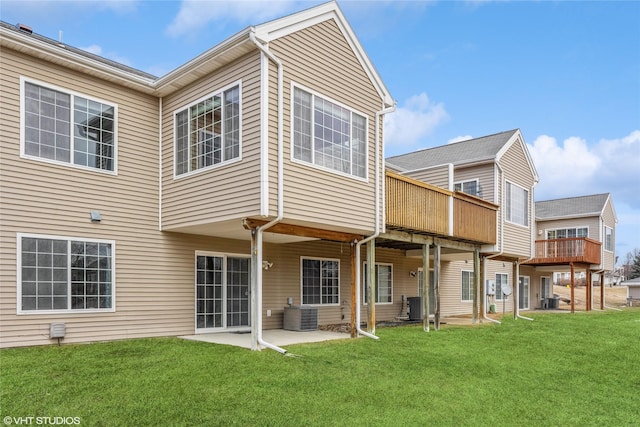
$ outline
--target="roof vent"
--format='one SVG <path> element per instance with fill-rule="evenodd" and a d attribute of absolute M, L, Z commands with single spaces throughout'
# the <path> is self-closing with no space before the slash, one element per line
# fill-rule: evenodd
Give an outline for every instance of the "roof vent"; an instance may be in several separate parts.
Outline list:
<path fill-rule="evenodd" d="M 32 28 L 24 24 L 18 23 L 17 25 L 16 23 L 16 28 L 21 31 L 25 32 L 29 34 L 32 34 L 33 32 Z"/>

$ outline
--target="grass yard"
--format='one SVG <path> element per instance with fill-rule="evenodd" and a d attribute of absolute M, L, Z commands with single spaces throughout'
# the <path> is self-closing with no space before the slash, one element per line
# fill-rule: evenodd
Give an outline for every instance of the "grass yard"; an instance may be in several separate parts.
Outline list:
<path fill-rule="evenodd" d="M 506 317 L 502 325 L 489 324 L 480 327 L 448 326 L 437 332 L 424 333 L 420 327 L 379 328 L 380 342 L 365 338 L 287 347 L 289 351 L 302 357 L 287 357 L 266 349 L 262 352 L 173 338 L 132 340 L 84 345 L 69 345 L 1 350 L 0 415 L 6 423 L 8 417 L 39 417 L 70 417 L 84 426 L 210 426 L 217 425 L 294 426 L 418 426 L 425 425 L 588 426 L 640 426 L 640 310 L 631 308 L 619 313 L 615 311 L 568 314 L 533 314 L 534 322 Z"/>

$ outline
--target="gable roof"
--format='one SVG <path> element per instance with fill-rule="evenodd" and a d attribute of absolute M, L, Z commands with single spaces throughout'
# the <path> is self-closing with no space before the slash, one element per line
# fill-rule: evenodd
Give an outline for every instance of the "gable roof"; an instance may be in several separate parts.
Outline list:
<path fill-rule="evenodd" d="M 388 167 L 401 173 L 425 169 L 441 165 L 450 164 L 456 166 L 487 163 L 488 162 L 498 162 L 507 150 L 516 142 L 520 142 L 526 159 L 536 183 L 539 179 L 538 175 L 523 138 L 519 129 L 515 129 L 486 136 L 430 148 L 419 150 L 414 152 L 386 158 L 386 163 Z"/>
<path fill-rule="evenodd" d="M 393 106 L 394 102 L 388 90 L 358 40 L 336 2 L 331 1 L 312 8 L 256 26 L 248 27 L 225 40 L 160 78 L 144 72 L 73 47 L 34 33 L 25 32 L 10 24 L 0 21 L 0 46 L 7 46 L 46 60 L 62 64 L 85 73 L 157 96 L 165 96 L 212 72 L 238 58 L 258 48 L 252 36 L 265 43 L 327 20 L 334 19 L 387 107 Z"/>
<path fill-rule="evenodd" d="M 599 194 L 582 196 L 535 202 L 535 211 L 537 220 L 548 220 L 560 218 L 599 216 L 603 213 L 607 203 L 610 199 L 610 193 Z"/>

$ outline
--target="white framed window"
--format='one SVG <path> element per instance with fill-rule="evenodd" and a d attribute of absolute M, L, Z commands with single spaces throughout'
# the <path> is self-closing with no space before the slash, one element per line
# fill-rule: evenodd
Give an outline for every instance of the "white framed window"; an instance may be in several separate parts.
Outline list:
<path fill-rule="evenodd" d="M 292 84 L 293 99 L 292 112 L 292 160 L 306 163 L 358 178 L 367 179 L 367 136 L 368 122 L 366 116 L 336 102 Z"/>
<path fill-rule="evenodd" d="M 505 191 L 505 202 L 506 220 L 513 223 L 524 226 L 528 226 L 529 198 L 529 191 L 517 185 L 507 181 Z"/>
<path fill-rule="evenodd" d="M 542 276 L 540 279 L 540 298 L 544 300 L 544 299 L 551 298 L 552 296 L 552 290 L 550 277 L 546 276 Z"/>
<path fill-rule="evenodd" d="M 18 272 L 17 276 L 18 314 L 31 313 L 46 313 L 86 311 L 115 311 L 115 241 L 25 234 L 17 234 Z"/>
<path fill-rule="evenodd" d="M 613 228 L 605 225 L 604 228 L 604 248 L 606 251 L 613 252 L 614 248 L 613 235 Z"/>
<path fill-rule="evenodd" d="M 551 239 L 574 238 L 588 237 L 588 227 L 573 227 L 571 228 L 563 228 L 547 230 L 547 239 L 551 240 Z"/>
<path fill-rule="evenodd" d="M 113 173 L 117 171 L 116 159 L 117 145 L 117 105 L 65 89 L 21 77 L 21 157 L 105 172 Z"/>
<path fill-rule="evenodd" d="M 475 179 L 471 180 L 467 180 L 461 181 L 454 183 L 454 191 L 458 191 L 475 196 L 480 197 L 481 195 L 481 191 L 479 183 L 479 179 Z"/>
<path fill-rule="evenodd" d="M 241 160 L 241 82 L 236 82 L 193 103 L 175 112 L 174 117 L 175 144 L 174 148 L 175 168 L 175 176 L 179 176 L 233 161 Z"/>
<path fill-rule="evenodd" d="M 518 303 L 520 309 L 529 309 L 530 293 L 530 276 L 519 276 L 519 286 L 518 299 L 519 299 Z"/>
<path fill-rule="evenodd" d="M 461 301 L 472 301 L 473 295 L 473 289 L 474 275 L 473 271 L 468 271 L 462 270 L 461 291 L 461 296 L 462 294 Z"/>
<path fill-rule="evenodd" d="M 375 276 L 376 280 L 375 291 L 375 304 L 388 303 L 392 303 L 393 287 L 393 283 L 392 264 L 375 263 Z M 368 278 L 368 267 L 367 263 L 364 263 L 363 294 L 363 303 L 366 304 L 368 300 L 368 293 L 369 287 Z"/>
<path fill-rule="evenodd" d="M 317 305 L 335 305 L 339 304 L 340 266 L 339 260 L 319 258 L 307 258 L 303 257 L 301 260 L 301 284 L 302 304 Z"/>
<path fill-rule="evenodd" d="M 503 300 L 504 295 L 503 292 L 503 288 L 508 282 L 508 274 L 502 273 L 496 273 L 495 278 L 496 289 L 495 298 L 498 302 L 499 301 Z"/>

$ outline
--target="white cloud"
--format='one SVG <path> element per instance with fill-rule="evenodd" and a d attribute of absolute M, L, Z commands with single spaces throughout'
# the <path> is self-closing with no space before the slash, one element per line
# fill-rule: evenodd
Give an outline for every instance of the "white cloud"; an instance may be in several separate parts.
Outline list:
<path fill-rule="evenodd" d="M 167 29 L 167 33 L 171 36 L 176 37 L 187 34 L 205 26 L 210 22 L 214 21 L 223 25 L 228 22 L 244 24 L 249 23 L 253 24 L 260 23 L 273 18 L 282 16 L 293 9 L 297 2 L 292 0 L 256 1 L 213 1 L 183 0 L 179 12 Z"/>
<path fill-rule="evenodd" d="M 451 144 L 454 143 L 469 140 L 474 138 L 470 135 L 465 135 L 463 136 L 459 136 L 452 138 L 447 141 L 447 144 Z"/>
<path fill-rule="evenodd" d="M 445 109 L 444 104 L 440 103 L 434 103 L 428 98 L 427 94 L 423 92 L 408 99 L 402 107 L 398 107 L 395 112 L 385 116 L 385 122 L 384 126 L 386 135 L 385 140 L 388 147 L 394 146 L 411 147 L 417 144 L 424 137 L 432 133 L 436 127 L 449 120 L 449 116 Z"/>
<path fill-rule="evenodd" d="M 609 192 L 614 193 L 619 200 L 636 208 L 640 208 L 640 199 L 637 195 L 637 189 L 640 184 L 640 130 L 635 130 L 625 137 L 614 139 L 604 139 L 589 145 L 584 139 L 577 137 L 566 138 L 560 145 L 555 138 L 545 135 L 539 136 L 529 148 L 540 177 L 540 182 L 536 189 L 536 198 L 540 200 L 561 197 Z"/>
<path fill-rule="evenodd" d="M 127 59 L 115 53 L 111 52 L 103 52 L 102 46 L 95 44 L 84 47 L 79 48 L 88 52 L 111 60 L 117 62 L 122 65 L 131 66 L 131 62 Z"/>

